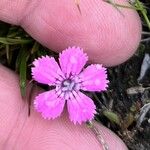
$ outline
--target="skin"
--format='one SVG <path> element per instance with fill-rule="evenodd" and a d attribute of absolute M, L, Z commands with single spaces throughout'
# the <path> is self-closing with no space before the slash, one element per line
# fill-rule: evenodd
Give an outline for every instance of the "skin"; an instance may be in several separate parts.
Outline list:
<path fill-rule="evenodd" d="M 106 66 L 110 66 L 119 64 L 125 61 L 133 55 L 139 43 L 141 36 L 141 22 L 138 15 L 135 11 L 128 9 L 121 9 L 121 13 L 111 5 L 107 3 L 102 0 L 81 0 L 80 3 L 81 15 L 80 13 L 74 1 L 74 0 L 55 0 L 56 1 L 48 0 L 13 0 L 13 2 L 10 0 L 1 0 L 0 11 L 0 16 L 1 20 L 8 22 L 12 24 L 20 25 L 34 38 L 45 46 L 53 50 L 58 51 L 62 50 L 69 46 L 79 46 L 83 48 L 88 54 L 92 62 L 96 62 L 104 64 Z M 116 2 L 123 5 L 130 5 L 124 0 L 117 0 Z"/>
<path fill-rule="evenodd" d="M 72 150 L 76 149 L 83 150 L 102 150 L 102 147 L 95 136 L 92 131 L 83 124 L 81 125 L 74 125 L 68 118 L 68 114 L 65 110 L 62 115 L 62 116 L 54 120 L 44 120 L 39 113 L 35 112 L 35 111 L 31 106 L 31 115 L 32 116 L 28 117 L 28 108 L 26 100 L 22 100 L 20 93 L 19 86 L 18 76 L 14 73 L 8 69 L 0 65 L 0 74 L 1 72 L 0 81 L 0 92 L 1 90 L 0 99 L 0 149 L 3 150 L 35 150 L 39 149 L 42 150 L 46 150 L 50 149 L 58 150 L 62 149 L 67 150 Z M 101 125 L 96 124 L 96 126 L 109 146 L 110 150 L 125 150 L 127 149 L 123 142 L 113 133 L 108 129 Z M 33 93 L 33 97 L 39 93 L 39 89 L 35 89 Z M 30 87 L 27 88 L 30 90 Z M 117 144 L 117 149 L 116 147 Z"/>
<path fill-rule="evenodd" d="M 112 6 L 100 0 L 80 0 L 81 15 L 73 0 L 54 0 L 56 1 L 44 0 L 0 0 L 0 20 L 23 27 L 30 35 L 44 45 L 53 50 L 58 51 L 62 50 L 69 46 L 73 46 L 73 45 L 81 47 L 89 54 L 91 62 L 102 63 L 106 66 L 111 66 L 119 64 L 123 62 L 132 56 L 138 46 L 141 36 L 141 23 L 139 17 L 135 11 L 127 9 L 121 9 L 122 14 Z M 92 132 L 84 125 L 73 125 L 68 119 L 66 111 L 64 111 L 63 115 L 57 119 L 53 120 L 45 120 L 36 112 L 32 108 L 30 117 L 27 116 L 27 106 L 26 102 L 22 100 L 20 93 L 17 75 L 3 66 L 0 66 L 0 125 L 0 149 L 9 150 L 16 149 L 14 150 L 35 149 L 45 150 L 50 149 L 63 149 L 67 150 L 74 149 L 98 150 L 103 148 L 97 140 Z M 104 126 L 96 124 L 103 137 L 108 144 L 110 150 L 126 150 L 127 148 L 119 138 L 109 130 L 104 127 Z M 118 0 L 117 2 L 121 4 L 128 5 L 128 3 L 124 0 Z M 33 93 L 33 98 L 39 91 L 39 89 L 35 89 Z"/>

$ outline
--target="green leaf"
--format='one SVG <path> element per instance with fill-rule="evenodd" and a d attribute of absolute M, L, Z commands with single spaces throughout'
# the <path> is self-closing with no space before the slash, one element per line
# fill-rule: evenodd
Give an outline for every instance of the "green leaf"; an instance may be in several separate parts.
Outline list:
<path fill-rule="evenodd" d="M 39 45 L 40 47 L 39 43 L 38 43 L 35 41 L 33 46 L 31 50 L 31 54 L 32 54 L 39 50 Z"/>
<path fill-rule="evenodd" d="M 13 45 L 16 44 L 25 44 L 33 42 L 33 40 L 29 39 L 22 39 L 8 38 L 0 37 L 0 43 L 5 44 Z"/>
<path fill-rule="evenodd" d="M 23 52 L 22 47 L 19 51 L 16 61 L 16 65 L 15 63 L 16 67 L 15 65 L 16 71 L 18 71 L 21 61 L 22 58 L 24 54 L 24 50 Z"/>
<path fill-rule="evenodd" d="M 115 113 L 111 111 L 107 110 L 104 110 L 103 112 L 104 116 L 105 116 L 112 122 L 120 126 L 120 120 L 119 116 Z"/>
<path fill-rule="evenodd" d="M 29 54 L 30 54 L 28 50 L 24 45 L 22 49 L 21 50 L 20 58 L 19 62 L 20 60 L 19 67 L 19 71 L 20 81 L 20 85 L 21 93 L 22 97 L 24 97 L 26 93 L 26 89 L 27 75 L 27 60 L 28 62 Z"/>

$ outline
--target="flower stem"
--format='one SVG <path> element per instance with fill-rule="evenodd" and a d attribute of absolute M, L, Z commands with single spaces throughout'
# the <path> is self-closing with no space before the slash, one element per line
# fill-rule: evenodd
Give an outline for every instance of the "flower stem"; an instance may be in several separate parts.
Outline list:
<path fill-rule="evenodd" d="M 92 121 L 88 121 L 87 123 L 86 121 L 87 126 L 90 128 L 97 138 L 98 142 L 100 142 L 101 146 L 102 144 L 103 150 L 109 150 L 108 144 L 107 144 L 102 135 L 100 132 L 100 130 L 96 127 Z"/>
<path fill-rule="evenodd" d="M 138 5 L 137 6 L 140 10 L 146 22 L 149 29 L 150 31 L 150 21 L 147 15 L 146 9 L 144 7 L 142 3 L 138 0 L 136 0 L 136 4 L 134 5 Z"/>

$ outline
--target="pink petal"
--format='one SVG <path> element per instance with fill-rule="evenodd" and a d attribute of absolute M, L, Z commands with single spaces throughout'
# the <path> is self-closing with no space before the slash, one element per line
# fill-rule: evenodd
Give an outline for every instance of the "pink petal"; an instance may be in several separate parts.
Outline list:
<path fill-rule="evenodd" d="M 83 53 L 83 49 L 78 48 L 80 47 L 75 48 L 77 47 L 69 47 L 69 48 L 65 50 L 61 53 L 60 54 L 59 60 L 62 71 L 66 74 L 66 77 L 69 77 L 70 74 L 75 75 L 75 74 L 79 74 L 83 68 L 86 63 L 88 59 L 87 55 L 85 54 L 87 53 Z"/>
<path fill-rule="evenodd" d="M 82 124 L 80 123 L 85 122 L 93 119 L 94 118 L 94 114 L 96 113 L 95 109 L 96 109 L 95 105 L 92 100 L 93 99 L 91 99 L 85 95 L 80 92 L 79 92 L 75 94 L 74 95 L 76 96 L 72 96 L 72 98 L 67 101 L 67 106 L 69 114 L 69 116 L 70 120 L 74 122 L 75 125 L 77 123 Z"/>
<path fill-rule="evenodd" d="M 63 78 L 60 76 L 63 76 L 61 71 L 60 68 L 57 63 L 53 57 L 46 56 L 42 56 L 41 58 L 36 59 L 33 63 L 34 67 L 32 67 L 32 73 L 33 79 L 39 82 L 40 83 L 46 84 L 53 85 L 58 78 Z"/>
<path fill-rule="evenodd" d="M 93 65 L 88 66 L 85 70 L 84 68 L 83 72 L 78 76 L 82 79 L 80 80 L 83 81 L 81 87 L 82 90 L 89 91 L 101 91 L 106 90 L 106 89 L 108 86 L 109 81 L 107 79 L 107 75 L 106 68 L 102 67 L 103 66 L 99 64 L 95 64 Z"/>
<path fill-rule="evenodd" d="M 41 112 L 43 117 L 46 119 L 46 118 L 51 119 L 53 119 L 59 116 L 60 116 L 60 115 L 63 110 L 65 102 L 65 100 L 59 97 L 58 98 L 55 92 L 55 91 L 56 90 L 53 90 L 39 94 L 36 98 L 34 102 L 35 109 L 39 112 Z"/>

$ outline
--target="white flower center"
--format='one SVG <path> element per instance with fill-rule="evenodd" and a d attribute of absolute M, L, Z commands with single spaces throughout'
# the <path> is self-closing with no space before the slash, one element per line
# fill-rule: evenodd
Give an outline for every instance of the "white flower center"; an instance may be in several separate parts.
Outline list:
<path fill-rule="evenodd" d="M 61 88 L 63 92 L 68 91 L 72 91 L 75 87 L 76 83 L 72 80 L 71 79 L 67 79 L 63 81 L 61 85 Z"/>
<path fill-rule="evenodd" d="M 71 98 L 70 97 L 74 95 L 73 93 L 78 91 L 80 90 L 80 86 L 81 86 L 79 82 L 75 80 L 77 79 L 74 78 L 67 78 L 69 79 L 65 79 L 60 82 L 57 83 L 56 87 L 56 91 L 57 95 L 67 100 Z"/>

